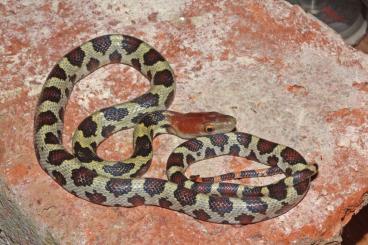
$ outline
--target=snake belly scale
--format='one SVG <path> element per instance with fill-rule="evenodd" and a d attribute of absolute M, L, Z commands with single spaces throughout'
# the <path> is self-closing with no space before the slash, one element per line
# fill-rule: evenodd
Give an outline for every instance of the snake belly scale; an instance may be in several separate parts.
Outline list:
<path fill-rule="evenodd" d="M 233 224 L 249 224 L 272 218 L 285 213 L 297 204 L 305 195 L 310 185 L 311 177 L 317 173 L 317 165 L 308 164 L 302 156 L 292 148 L 268 141 L 249 134 L 238 132 L 223 132 L 198 137 L 185 142 L 176 148 L 169 157 L 167 165 L 168 180 L 139 177 L 148 169 L 152 155 L 152 141 L 156 135 L 163 133 L 175 133 L 170 124 L 176 113 L 166 110 L 173 100 L 175 92 L 175 84 L 173 72 L 169 64 L 158 52 L 145 42 L 131 36 L 115 34 L 97 37 L 72 50 L 57 63 L 48 76 L 41 93 L 35 113 L 35 135 L 34 140 L 37 159 L 44 171 L 66 190 L 76 196 L 94 203 L 109 206 L 135 207 L 141 205 L 153 205 L 181 212 L 198 219 L 216 223 Z M 151 87 L 148 92 L 130 101 L 103 109 L 86 118 L 79 126 L 74 135 L 73 144 L 74 153 L 67 152 L 62 143 L 64 112 L 74 85 L 84 77 L 99 68 L 110 63 L 122 63 L 133 67 L 151 81 Z M 221 155 L 233 155 L 260 162 L 274 168 L 279 168 L 286 177 L 274 183 L 264 186 L 247 186 L 231 183 L 192 182 L 183 174 L 189 165 L 201 160 L 215 157 Z M 97 146 L 105 139 L 115 132 L 135 126 L 133 156 L 127 161 L 106 161 L 98 157 L 96 153 Z"/>

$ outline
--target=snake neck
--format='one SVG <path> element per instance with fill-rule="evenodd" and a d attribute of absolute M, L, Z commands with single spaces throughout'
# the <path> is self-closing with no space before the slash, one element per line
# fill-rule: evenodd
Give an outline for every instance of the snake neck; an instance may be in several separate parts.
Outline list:
<path fill-rule="evenodd" d="M 133 132 L 134 142 L 137 137 L 147 136 L 152 141 L 154 137 L 160 134 L 166 133 L 170 133 L 168 129 L 170 126 L 170 116 L 171 112 L 167 111 L 153 111 L 155 112 L 148 113 L 141 118 L 139 122 L 135 127 Z"/>
<path fill-rule="evenodd" d="M 175 135 L 181 138 L 186 139 L 194 137 L 199 135 L 198 130 L 194 125 L 198 125 L 197 118 L 192 115 L 197 115 L 197 113 L 182 113 L 173 111 L 165 110 L 161 110 L 148 113 L 142 117 L 137 125 L 135 126 L 133 134 L 133 142 L 134 152 L 132 158 L 139 156 L 145 155 L 145 153 L 152 152 L 152 142 L 156 136 L 163 134 L 168 134 Z M 180 122 L 185 122 L 185 125 L 192 125 L 193 127 L 180 128 Z"/>

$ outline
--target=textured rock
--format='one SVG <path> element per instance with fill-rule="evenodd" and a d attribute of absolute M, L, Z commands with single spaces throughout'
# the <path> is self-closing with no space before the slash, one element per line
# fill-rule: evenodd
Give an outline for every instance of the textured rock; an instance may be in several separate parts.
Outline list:
<path fill-rule="evenodd" d="M 21 207 L 18 207 L 16 203 L 10 200 L 10 192 L 0 179 L 0 244 L 52 244 L 56 244 L 51 235 L 47 231 L 47 229 L 40 229 L 33 224 L 34 220 L 30 219 L 23 214 L 22 215 Z"/>
<path fill-rule="evenodd" d="M 196 0 L 182 1 L 102 1 L 10 1 L 0 2 L 0 52 L 2 56 L 0 70 L 1 87 L 0 96 L 0 179 L 4 184 L 0 202 L 3 210 L 13 210 L 15 228 L 9 228 L 10 220 L 0 222 L 0 240 L 17 242 L 15 234 L 26 234 L 30 241 L 54 241 L 69 244 L 126 244 L 245 243 L 288 243 L 307 244 L 317 242 L 338 241 L 342 228 L 361 207 L 367 198 L 368 124 L 368 60 L 367 56 L 345 45 L 342 40 L 327 27 L 305 13 L 299 8 L 282 1 L 229 1 Z M 33 113 L 38 94 L 45 79 L 52 67 L 67 51 L 93 37 L 107 33 L 124 33 L 139 37 L 157 48 L 171 63 L 175 71 L 178 85 L 177 94 L 171 109 L 179 111 L 219 111 L 237 116 L 239 130 L 249 132 L 270 140 L 288 145 L 300 151 L 309 161 L 318 163 L 320 171 L 305 199 L 295 208 L 283 216 L 261 223 L 245 226 L 216 225 L 195 220 L 185 215 L 154 207 L 140 207 L 131 209 L 101 207 L 76 198 L 59 187 L 39 166 L 35 157 L 32 141 L 33 133 Z M 70 135 L 82 119 L 99 108 L 133 98 L 147 89 L 149 85 L 142 76 L 132 69 L 122 65 L 111 65 L 95 72 L 77 85 L 66 113 L 64 140 L 70 148 Z M 126 157 L 131 153 L 131 131 L 119 133 L 103 143 L 99 150 L 100 155 L 111 160 Z M 170 136 L 160 136 L 155 142 L 155 159 L 147 176 L 164 178 L 165 162 L 169 153 L 181 140 Z M 191 172 L 207 175 L 241 169 L 250 163 L 237 158 L 222 158 L 192 167 Z"/>

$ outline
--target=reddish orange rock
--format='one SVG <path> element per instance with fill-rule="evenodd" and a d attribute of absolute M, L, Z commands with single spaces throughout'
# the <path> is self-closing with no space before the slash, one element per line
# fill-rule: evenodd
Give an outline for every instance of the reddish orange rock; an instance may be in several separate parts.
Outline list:
<path fill-rule="evenodd" d="M 109 1 L 20 1 L 10 0 L 0 6 L 0 52 L 1 58 L 0 123 L 0 242 L 22 244 L 215 244 L 309 244 L 339 241 L 342 228 L 367 201 L 368 183 L 367 175 L 368 101 L 367 93 L 368 59 L 366 55 L 345 45 L 339 36 L 297 7 L 280 0 L 218 1 L 209 0 L 171 1 L 119 1 L 114 4 Z M 33 147 L 33 114 L 41 87 L 52 67 L 69 50 L 94 37 L 108 33 L 122 33 L 139 37 L 154 46 L 170 61 L 176 74 L 177 92 L 171 109 L 184 112 L 193 111 L 217 111 L 235 116 L 238 121 L 237 129 L 296 148 L 309 161 L 319 164 L 319 173 L 304 200 L 288 213 L 272 220 L 245 226 L 217 225 L 196 220 L 186 215 L 155 207 L 115 208 L 99 206 L 77 198 L 66 192 L 41 169 L 36 159 Z M 122 65 L 112 65 L 98 70 L 77 85 L 65 114 L 65 128 L 64 141 L 69 150 L 71 134 L 82 119 L 97 109 L 134 98 L 148 89 L 148 82 L 134 70 Z M 230 158 L 220 158 L 192 166 L 189 174 L 214 175 L 249 167 L 249 161 Z M 172 136 L 160 136 L 154 143 L 155 155 L 152 166 L 146 176 L 165 178 L 165 163 L 170 151 L 182 141 Z M 127 156 L 131 153 L 131 131 L 116 134 L 104 143 L 98 153 L 109 160 Z"/>

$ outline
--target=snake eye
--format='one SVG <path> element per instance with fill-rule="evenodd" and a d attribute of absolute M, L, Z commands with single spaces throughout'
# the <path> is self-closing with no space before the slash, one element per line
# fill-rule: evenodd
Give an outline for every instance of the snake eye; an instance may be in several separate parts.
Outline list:
<path fill-rule="evenodd" d="M 205 126 L 205 131 L 206 133 L 210 133 L 214 131 L 215 130 L 214 126 L 210 125 L 206 125 L 208 126 Z"/>

